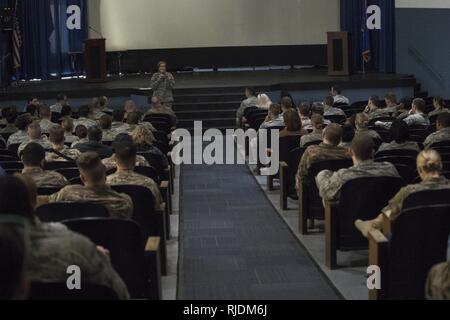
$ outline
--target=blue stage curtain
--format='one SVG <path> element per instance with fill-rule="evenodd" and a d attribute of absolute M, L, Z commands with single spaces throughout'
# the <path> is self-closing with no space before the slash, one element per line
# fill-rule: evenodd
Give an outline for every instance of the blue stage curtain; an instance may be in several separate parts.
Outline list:
<path fill-rule="evenodd" d="M 28 79 L 51 79 L 74 75 L 74 73 L 71 67 L 69 52 L 78 52 L 82 51 L 83 43 L 87 38 L 88 33 L 87 26 L 87 4 L 85 0 L 20 0 L 20 18 L 23 41 L 22 67 L 20 71 L 21 78 Z M 68 19 L 67 8 L 71 5 L 78 5 L 81 10 L 81 30 L 69 30 L 66 25 L 67 17 Z"/>
<path fill-rule="evenodd" d="M 395 1 L 387 0 L 367 0 L 368 5 L 378 5 L 381 10 L 381 30 L 370 30 L 371 58 L 370 62 L 366 63 L 366 70 L 379 72 L 394 73 L 396 70 L 395 60 L 396 62 L 395 39 Z M 363 47 L 363 27 L 366 22 L 363 18 L 362 11 L 363 13 L 366 1 L 364 0 L 341 0 L 341 27 L 342 31 L 348 31 L 351 35 L 351 57 L 353 69 L 357 71 L 363 69 L 362 65 L 363 61 L 362 57 Z"/>

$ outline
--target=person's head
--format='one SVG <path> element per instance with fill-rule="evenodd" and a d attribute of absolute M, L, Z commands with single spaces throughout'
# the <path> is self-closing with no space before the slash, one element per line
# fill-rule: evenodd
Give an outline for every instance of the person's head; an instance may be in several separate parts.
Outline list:
<path fill-rule="evenodd" d="M 375 147 L 373 139 L 367 134 L 359 134 L 354 137 L 350 149 L 350 153 L 352 157 L 354 165 L 363 161 L 372 160 L 374 157 L 374 147 Z"/>
<path fill-rule="evenodd" d="M 32 119 L 30 115 L 28 114 L 23 114 L 19 116 L 18 116 L 14 123 L 18 130 L 22 131 L 26 131 L 28 127 L 32 122 Z"/>
<path fill-rule="evenodd" d="M 67 95 L 63 94 L 65 93 L 61 93 L 57 95 L 56 102 L 62 106 L 67 105 L 68 103 Z"/>
<path fill-rule="evenodd" d="M 324 113 L 324 109 L 323 105 L 319 104 L 313 104 L 312 108 L 311 109 L 311 113 L 314 114 L 322 115 L 323 117 Z"/>
<path fill-rule="evenodd" d="M 38 98 L 36 96 L 33 96 L 29 97 L 27 101 L 27 105 L 35 105 L 33 106 L 38 107 L 40 103 Z"/>
<path fill-rule="evenodd" d="M 122 140 L 123 141 L 115 142 L 113 147 L 114 149 L 116 162 L 119 170 L 121 169 L 134 170 L 137 154 L 137 149 L 132 140 L 127 142 Z"/>
<path fill-rule="evenodd" d="M 90 102 L 89 107 L 91 111 L 95 110 L 100 109 L 100 102 L 99 98 L 95 97 L 93 98 L 92 98 Z"/>
<path fill-rule="evenodd" d="M 398 143 L 402 143 L 408 141 L 410 137 L 409 133 L 409 129 L 408 126 L 405 121 L 398 119 L 391 124 L 390 131 L 391 137 L 394 141 Z"/>
<path fill-rule="evenodd" d="M 371 96 L 368 101 L 368 106 L 372 108 L 378 108 L 380 106 L 379 97 L 374 95 L 375 96 Z"/>
<path fill-rule="evenodd" d="M 431 177 L 436 177 L 440 176 L 441 172 L 442 172 L 443 166 L 440 154 L 435 150 L 430 149 L 423 151 L 418 155 L 417 160 L 417 169 L 420 177 L 423 181 Z"/>
<path fill-rule="evenodd" d="M 258 102 L 258 106 L 264 107 L 270 104 L 271 104 L 271 100 L 267 94 L 261 93 L 263 94 L 259 94 L 257 98 Z"/>
<path fill-rule="evenodd" d="M 329 124 L 331 125 L 327 126 L 323 132 L 323 141 L 324 143 L 329 145 L 336 146 L 340 144 L 342 136 L 342 128 L 340 125 L 336 124 Z"/>
<path fill-rule="evenodd" d="M 127 124 L 132 125 L 138 125 L 140 123 L 141 117 L 141 113 L 139 112 L 132 112 L 128 114 L 127 119 Z"/>
<path fill-rule="evenodd" d="M 347 123 L 342 126 L 342 137 L 341 142 L 344 143 L 349 143 L 353 141 L 355 134 L 355 130 L 351 124 L 350 124 Z"/>
<path fill-rule="evenodd" d="M 396 106 L 397 104 L 397 98 L 395 94 L 391 92 L 392 93 L 387 93 L 385 97 L 385 102 L 387 107 Z"/>
<path fill-rule="evenodd" d="M 311 105 L 309 103 L 305 102 L 304 102 L 300 104 L 299 111 L 301 116 L 304 117 L 309 117 L 310 115 L 311 109 Z"/>
<path fill-rule="evenodd" d="M 151 105 L 153 107 L 159 107 L 161 104 L 162 103 L 160 97 L 159 97 L 155 95 L 151 97 L 149 97 L 148 101 L 149 99 L 149 105 Z"/>
<path fill-rule="evenodd" d="M 124 109 L 126 113 L 131 113 L 136 111 L 136 106 L 133 100 L 127 100 L 124 104 Z"/>
<path fill-rule="evenodd" d="M 64 105 L 61 109 L 61 117 L 71 116 L 72 112 L 72 110 L 70 106 L 68 105 Z"/>
<path fill-rule="evenodd" d="M 15 215 L 20 216 L 32 222 L 34 215 L 34 208 L 36 201 L 37 190 L 33 181 L 27 177 L 21 175 L 15 176 L 10 175 L 6 176 L 0 177 L 0 215 Z"/>
<path fill-rule="evenodd" d="M 64 145 L 65 139 L 65 132 L 62 126 L 58 125 L 54 125 L 56 126 L 52 126 L 49 131 L 49 139 L 52 144 L 56 146 L 59 146 Z"/>
<path fill-rule="evenodd" d="M 408 97 L 405 97 L 400 100 L 400 108 L 406 110 L 410 110 L 412 106 L 412 99 Z"/>
<path fill-rule="evenodd" d="M 334 99 L 333 96 L 328 96 L 324 99 L 323 103 L 325 107 L 333 107 L 334 103 Z"/>
<path fill-rule="evenodd" d="M 23 150 L 20 156 L 21 156 L 22 161 L 25 168 L 28 167 L 38 167 L 43 168 L 45 160 L 45 151 L 43 147 L 39 144 L 37 143 L 29 143 Z"/>
<path fill-rule="evenodd" d="M 79 156 L 76 162 L 78 168 L 80 172 L 80 176 L 82 183 L 86 186 L 101 186 L 105 185 L 106 181 L 106 169 L 101 160 L 98 154 L 94 152 L 86 152 Z"/>
<path fill-rule="evenodd" d="M 450 128 L 450 113 L 443 113 L 439 114 L 436 120 L 436 128 L 438 131 L 446 128 Z"/>
<path fill-rule="evenodd" d="M 38 113 L 38 111 L 39 105 L 32 104 L 28 104 L 25 111 L 27 111 L 25 112 L 32 116 L 36 116 Z"/>
<path fill-rule="evenodd" d="M 51 111 L 49 106 L 45 105 L 41 105 L 39 109 L 39 114 L 41 119 L 50 119 L 51 117 Z"/>
<path fill-rule="evenodd" d="M 132 135 L 133 142 L 138 146 L 144 146 L 153 145 L 156 139 L 155 138 L 153 134 L 149 129 L 144 126 L 137 126 L 133 131 L 131 137 Z"/>
<path fill-rule="evenodd" d="M 107 130 L 111 129 L 112 123 L 112 117 L 108 115 L 104 115 L 102 116 L 101 116 L 98 122 L 99 122 L 99 125 L 102 130 Z"/>
<path fill-rule="evenodd" d="M 417 98 L 413 100 L 412 105 L 412 111 L 415 113 L 424 113 L 426 108 L 426 103 L 424 99 L 420 98 Z"/>
<path fill-rule="evenodd" d="M 245 95 L 247 98 L 254 97 L 256 96 L 256 92 L 254 88 L 250 87 L 247 87 L 245 90 Z"/>
<path fill-rule="evenodd" d="M 282 112 L 281 107 L 279 104 L 271 104 L 269 108 L 269 113 L 273 118 L 277 118 L 281 113 Z"/>
<path fill-rule="evenodd" d="M 355 126 L 357 130 L 369 128 L 368 127 L 370 121 L 368 115 L 364 113 L 359 113 L 356 115 L 355 122 Z"/>
<path fill-rule="evenodd" d="M 41 139 L 42 135 L 42 133 L 39 121 L 33 121 L 27 128 L 27 133 L 28 137 L 32 140 L 37 140 Z"/>
<path fill-rule="evenodd" d="M 88 132 L 87 128 L 83 125 L 77 125 L 75 128 L 75 135 L 80 139 L 86 139 L 88 134 Z"/>
<path fill-rule="evenodd" d="M 103 133 L 101 129 L 97 126 L 93 126 L 89 128 L 87 133 L 88 139 L 91 142 L 101 142 L 103 137 Z"/>
<path fill-rule="evenodd" d="M 283 115 L 284 121 L 286 128 L 287 131 L 294 132 L 300 131 L 302 127 L 302 123 L 299 114 L 295 110 L 291 108 L 291 109 L 286 111 Z"/>
<path fill-rule="evenodd" d="M 85 105 L 82 106 L 81 105 L 78 111 L 78 116 L 81 118 L 85 118 L 89 117 L 90 113 L 90 109 L 89 106 Z"/>
<path fill-rule="evenodd" d="M 100 97 L 99 98 L 99 105 L 101 109 L 103 109 L 107 108 L 108 104 L 108 98 L 106 96 L 102 96 Z"/>
<path fill-rule="evenodd" d="M 281 107 L 283 112 L 285 112 L 293 108 L 293 102 L 291 98 L 289 97 L 283 97 L 281 100 Z"/>
<path fill-rule="evenodd" d="M 336 85 L 334 85 L 333 87 L 332 85 L 330 92 L 333 97 L 339 95 L 341 95 L 342 91 L 340 87 Z"/>
<path fill-rule="evenodd" d="M 124 118 L 125 111 L 123 110 L 115 109 L 112 114 L 113 122 L 123 122 Z"/>
<path fill-rule="evenodd" d="M 157 68 L 158 72 L 163 73 L 167 72 L 167 63 L 165 61 L 161 61 L 157 64 Z"/>
<path fill-rule="evenodd" d="M 438 96 L 433 98 L 433 105 L 435 109 L 440 109 L 445 108 L 445 102 L 443 98 Z"/>
<path fill-rule="evenodd" d="M 74 123 L 72 118 L 68 117 L 63 117 L 62 120 L 61 125 L 65 132 L 71 134 L 73 133 L 74 129 Z"/>
<path fill-rule="evenodd" d="M 2 117 L 10 124 L 14 124 L 18 116 L 17 109 L 14 107 L 7 107 L 3 109 L 2 110 Z"/>
<path fill-rule="evenodd" d="M 318 130 L 322 130 L 324 126 L 324 120 L 323 116 L 322 116 L 318 114 L 313 114 L 311 118 L 311 124 L 313 128 L 313 129 Z"/>

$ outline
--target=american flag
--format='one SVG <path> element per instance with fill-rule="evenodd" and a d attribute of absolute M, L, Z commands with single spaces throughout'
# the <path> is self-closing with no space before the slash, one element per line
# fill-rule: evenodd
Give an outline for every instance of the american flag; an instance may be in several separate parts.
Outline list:
<path fill-rule="evenodd" d="M 19 20 L 18 15 L 18 10 L 19 0 L 15 0 L 15 3 L 13 19 L 13 36 L 12 34 L 13 42 L 13 66 L 16 70 L 20 68 L 22 63 L 21 59 L 22 59 L 21 55 L 22 41 L 22 36 L 20 28 Z"/>

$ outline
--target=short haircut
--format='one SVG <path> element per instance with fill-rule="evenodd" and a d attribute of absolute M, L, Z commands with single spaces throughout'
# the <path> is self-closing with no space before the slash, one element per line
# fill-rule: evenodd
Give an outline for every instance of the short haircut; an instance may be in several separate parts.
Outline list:
<path fill-rule="evenodd" d="M 340 144 L 342 137 L 342 128 L 340 125 L 336 124 L 331 124 L 325 128 L 324 135 L 324 136 L 328 142 L 332 145 L 336 146 Z"/>
<path fill-rule="evenodd" d="M 395 142 L 400 143 L 408 141 L 410 137 L 409 130 L 408 126 L 405 121 L 398 119 L 396 119 L 396 120 L 392 122 L 390 129 L 391 138 L 395 141 Z"/>
<path fill-rule="evenodd" d="M 101 129 L 106 130 L 111 129 L 112 123 L 112 117 L 108 115 L 104 115 L 100 117 L 99 121 L 99 125 Z"/>
<path fill-rule="evenodd" d="M 355 130 L 353 126 L 351 124 L 347 123 L 342 126 L 342 137 L 341 141 L 347 143 L 352 142 L 355 136 Z"/>
<path fill-rule="evenodd" d="M 308 103 L 306 102 L 304 102 L 300 104 L 299 111 L 302 116 L 310 116 L 311 109 L 311 105 Z"/>
<path fill-rule="evenodd" d="M 108 98 L 106 96 L 103 96 L 99 97 L 99 103 L 100 107 L 105 107 L 108 101 Z"/>
<path fill-rule="evenodd" d="M 50 118 L 51 114 L 51 111 L 49 106 L 45 105 L 41 105 L 39 109 L 39 114 L 41 117 Z"/>
<path fill-rule="evenodd" d="M 397 98 L 395 94 L 391 92 L 385 95 L 385 99 L 390 102 L 396 104 L 397 102 Z"/>
<path fill-rule="evenodd" d="M 88 117 L 90 113 L 90 109 L 89 106 L 85 105 L 84 105 L 79 108 L 78 113 L 79 117 L 84 117 L 84 118 Z"/>
<path fill-rule="evenodd" d="M 7 108 L 2 109 L 2 117 L 9 123 L 14 123 L 18 116 L 18 113 L 16 108 L 14 107 L 5 107 Z"/>
<path fill-rule="evenodd" d="M 131 125 L 135 125 L 139 124 L 139 123 L 141 119 L 141 113 L 139 112 L 132 112 L 127 115 L 127 124 Z"/>
<path fill-rule="evenodd" d="M 122 141 L 115 143 L 114 142 L 114 147 L 115 157 L 118 162 L 122 164 L 130 165 L 134 164 L 136 160 L 137 150 L 137 149 L 132 140 L 130 141 Z"/>
<path fill-rule="evenodd" d="M 83 139 L 87 138 L 88 132 L 87 128 L 83 125 L 77 125 L 75 128 L 75 134 L 79 139 Z"/>
<path fill-rule="evenodd" d="M 10 215 L 14 215 L 21 216 L 27 219 L 32 219 L 34 210 L 33 205 L 31 201 L 32 197 L 32 191 L 22 179 L 16 176 L 9 175 L 7 176 L 0 177 L 0 216 L 3 214 Z"/>
<path fill-rule="evenodd" d="M 281 105 L 282 109 L 287 110 L 293 108 L 293 101 L 291 97 L 286 96 L 281 99 Z"/>
<path fill-rule="evenodd" d="M 443 98 L 438 96 L 436 97 L 434 97 L 433 102 L 437 104 L 442 107 L 445 107 L 445 102 Z"/>
<path fill-rule="evenodd" d="M 313 105 L 311 110 L 312 114 L 318 114 L 323 116 L 324 114 L 324 107 L 321 105 L 319 104 L 315 104 Z"/>
<path fill-rule="evenodd" d="M 357 129 L 363 129 L 368 127 L 370 121 L 368 115 L 364 113 L 358 113 L 356 116 L 355 121 L 355 125 Z"/>
<path fill-rule="evenodd" d="M 298 112 L 293 109 L 291 109 L 286 111 L 283 115 L 284 121 L 287 131 L 293 132 L 298 131 L 300 131 L 302 127 L 302 123 L 299 115 Z"/>
<path fill-rule="evenodd" d="M 251 94 L 252 96 L 256 96 L 256 90 L 252 87 L 247 87 L 245 90 Z"/>
<path fill-rule="evenodd" d="M 23 150 L 21 153 L 21 159 L 25 166 L 34 167 L 39 167 L 43 164 L 42 163 L 45 158 L 45 150 L 40 144 L 36 143 L 29 143 Z"/>
<path fill-rule="evenodd" d="M 341 87 L 337 85 L 333 85 L 332 88 L 332 90 L 336 92 L 337 94 L 341 94 L 342 92 L 342 91 Z"/>
<path fill-rule="evenodd" d="M 42 134 L 42 133 L 39 121 L 33 121 L 28 127 L 28 132 L 31 138 L 36 139 L 40 139 Z"/>
<path fill-rule="evenodd" d="M 23 114 L 19 116 L 18 116 L 16 120 L 15 121 L 15 125 L 19 130 L 24 131 L 26 130 L 28 126 L 32 123 L 32 119 L 30 115 L 28 114 Z"/>
<path fill-rule="evenodd" d="M 334 104 L 334 98 L 331 96 L 327 96 L 324 100 L 324 104 L 328 106 L 333 106 Z"/>
<path fill-rule="evenodd" d="M 76 159 L 77 166 L 82 174 L 86 175 L 92 182 L 99 182 L 103 177 L 105 173 L 105 169 L 98 154 L 94 152 L 87 152 L 82 154 Z"/>
<path fill-rule="evenodd" d="M 66 94 L 62 93 L 59 93 L 56 98 L 56 101 L 59 102 L 66 100 L 67 97 Z"/>
<path fill-rule="evenodd" d="M 436 123 L 439 123 L 441 127 L 448 128 L 450 127 L 450 113 L 444 112 L 446 113 L 443 113 L 439 114 L 436 120 Z"/>
<path fill-rule="evenodd" d="M 64 117 L 63 119 L 62 117 L 61 125 L 66 132 L 68 132 L 72 133 L 74 130 L 74 122 L 72 118 L 68 117 Z"/>
<path fill-rule="evenodd" d="M 370 102 L 376 106 L 379 106 L 380 105 L 380 101 L 378 96 L 374 95 L 370 97 L 369 100 Z"/>
<path fill-rule="evenodd" d="M 103 137 L 103 133 L 101 129 L 97 126 L 93 126 L 89 128 L 87 134 L 89 142 L 90 141 L 101 142 Z"/>
<path fill-rule="evenodd" d="M 420 98 L 417 98 L 413 100 L 412 105 L 415 106 L 416 109 L 421 112 L 424 112 L 426 107 L 426 103 L 424 99 Z"/>
<path fill-rule="evenodd" d="M 49 140 L 54 144 L 63 144 L 65 140 L 65 132 L 62 126 L 58 125 L 54 125 L 56 126 L 52 126 L 49 131 Z"/>
<path fill-rule="evenodd" d="M 112 116 L 114 122 L 123 122 L 125 113 L 125 111 L 120 109 L 117 109 L 113 111 Z"/>
<path fill-rule="evenodd" d="M 312 125 L 314 129 L 323 129 L 324 123 L 324 119 L 322 115 L 318 114 L 313 114 L 311 117 L 311 125 Z"/>
<path fill-rule="evenodd" d="M 372 138 L 367 134 L 357 134 L 353 140 L 351 146 L 351 151 L 352 149 L 354 155 L 358 160 L 363 161 L 369 160 L 373 159 L 374 151 L 374 142 Z"/>

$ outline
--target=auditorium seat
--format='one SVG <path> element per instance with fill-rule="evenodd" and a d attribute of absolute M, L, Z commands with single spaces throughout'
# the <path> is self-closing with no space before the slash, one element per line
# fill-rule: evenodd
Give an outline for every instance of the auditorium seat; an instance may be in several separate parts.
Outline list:
<path fill-rule="evenodd" d="M 374 126 L 370 126 L 369 129 L 369 130 L 373 130 L 377 132 L 381 138 L 382 142 L 389 143 L 392 141 L 390 130 L 388 130 L 384 128 Z"/>
<path fill-rule="evenodd" d="M 300 185 L 300 190 L 298 190 L 299 206 L 299 232 L 303 235 L 308 234 L 308 227 L 307 223 L 309 219 L 313 226 L 315 219 L 324 220 L 324 209 L 323 202 L 319 194 L 315 180 L 316 177 L 321 171 L 326 170 L 337 171 L 344 168 L 348 168 L 352 166 L 352 161 L 348 158 L 343 160 L 336 160 L 320 161 L 313 164 L 308 171 L 308 177 Z"/>
<path fill-rule="evenodd" d="M 22 162 L 16 161 L 7 161 L 5 162 L 0 162 L 0 166 L 5 170 L 22 170 L 23 168 L 24 167 Z"/>
<path fill-rule="evenodd" d="M 279 173 L 280 177 L 280 210 L 288 210 L 288 205 L 287 201 L 288 197 L 295 198 L 293 199 L 298 200 L 298 195 L 296 194 L 295 185 L 296 176 L 298 169 L 298 167 L 304 152 L 305 152 L 306 148 L 296 148 L 291 150 L 288 155 L 286 161 L 280 161 L 280 169 Z"/>
<path fill-rule="evenodd" d="M 33 281 L 30 285 L 30 290 L 28 300 L 35 301 L 68 301 L 72 300 L 77 301 L 77 300 L 88 301 L 113 301 L 118 300 L 117 294 L 110 288 L 96 284 L 86 283 L 82 281 L 80 290 L 69 290 L 66 282 L 37 282 Z"/>
<path fill-rule="evenodd" d="M 17 161 L 18 159 L 17 153 L 11 151 L 7 149 L 0 149 L 0 156 L 10 156 L 16 158 Z"/>
<path fill-rule="evenodd" d="M 38 196 L 46 196 L 54 194 L 60 191 L 61 189 L 62 188 L 54 187 L 41 187 L 37 189 L 37 192 Z"/>
<path fill-rule="evenodd" d="M 131 299 L 146 299 L 161 300 L 162 296 L 161 283 L 159 237 L 154 237 L 148 238 L 144 243 L 140 228 L 135 222 L 130 220 L 97 218 L 88 218 L 84 219 L 79 219 L 63 221 L 66 226 L 73 231 L 84 235 L 96 244 L 101 246 L 110 251 L 112 264 L 127 286 Z"/>
<path fill-rule="evenodd" d="M 423 143 L 429 134 L 428 130 L 428 126 L 424 126 L 418 125 L 417 126 L 413 126 L 409 127 L 410 140 L 413 141 L 421 143 Z"/>
<path fill-rule="evenodd" d="M 9 150 L 16 154 L 17 156 L 18 152 L 18 147 L 19 149 L 20 144 L 12 144 L 8 146 L 8 150 Z"/>
<path fill-rule="evenodd" d="M 326 265 L 331 269 L 337 268 L 337 250 L 344 251 L 368 249 L 368 242 L 354 226 L 354 222 L 359 219 L 364 220 L 371 220 L 377 217 L 381 211 L 401 188 L 404 186 L 404 182 L 401 178 L 389 177 L 368 177 L 351 180 L 343 185 L 340 194 L 339 202 L 325 202 L 325 245 Z"/>
<path fill-rule="evenodd" d="M 394 157 L 398 156 L 403 157 L 412 157 L 417 158 L 418 154 L 419 153 L 415 150 L 401 149 L 393 149 L 395 150 L 390 150 L 380 151 L 376 153 L 375 157 L 377 158 L 390 157 Z"/>
<path fill-rule="evenodd" d="M 0 155 L 0 162 L 16 162 L 17 160 L 17 158 L 15 157 L 4 155 Z"/>
<path fill-rule="evenodd" d="M 369 235 L 369 264 L 379 266 L 381 273 L 381 290 L 369 290 L 369 298 L 373 300 L 413 300 L 424 299 L 425 285 L 427 275 L 432 266 L 447 260 L 447 249 L 450 232 L 450 199 L 448 190 L 429 190 L 412 194 L 405 200 L 401 214 L 393 223 L 385 217 L 383 232 L 373 230 Z"/>
<path fill-rule="evenodd" d="M 45 170 L 53 171 L 56 170 L 70 168 L 77 168 L 77 166 L 75 162 L 67 161 L 51 161 L 45 163 Z"/>
<path fill-rule="evenodd" d="M 150 114 L 146 115 L 143 121 L 153 123 L 153 121 L 162 121 L 166 122 L 170 125 L 172 123 L 172 119 L 170 115 L 163 113 L 152 113 L 154 114 Z"/>
<path fill-rule="evenodd" d="M 36 210 L 36 216 L 43 222 L 60 222 L 66 220 L 86 218 L 108 218 L 109 216 L 108 210 L 104 207 L 102 205 L 90 203 L 74 202 L 56 202 L 39 206 Z M 53 193 L 49 193 L 48 195 Z"/>
<path fill-rule="evenodd" d="M 77 178 L 80 176 L 79 169 L 75 167 L 76 168 L 69 168 L 57 169 L 53 171 L 60 173 L 62 175 L 69 181 L 72 179 Z"/>
<path fill-rule="evenodd" d="M 340 124 L 344 124 L 346 122 L 347 118 L 346 116 L 342 115 L 328 115 L 323 117 L 325 118 L 323 119 L 331 121 L 333 123 Z"/>

